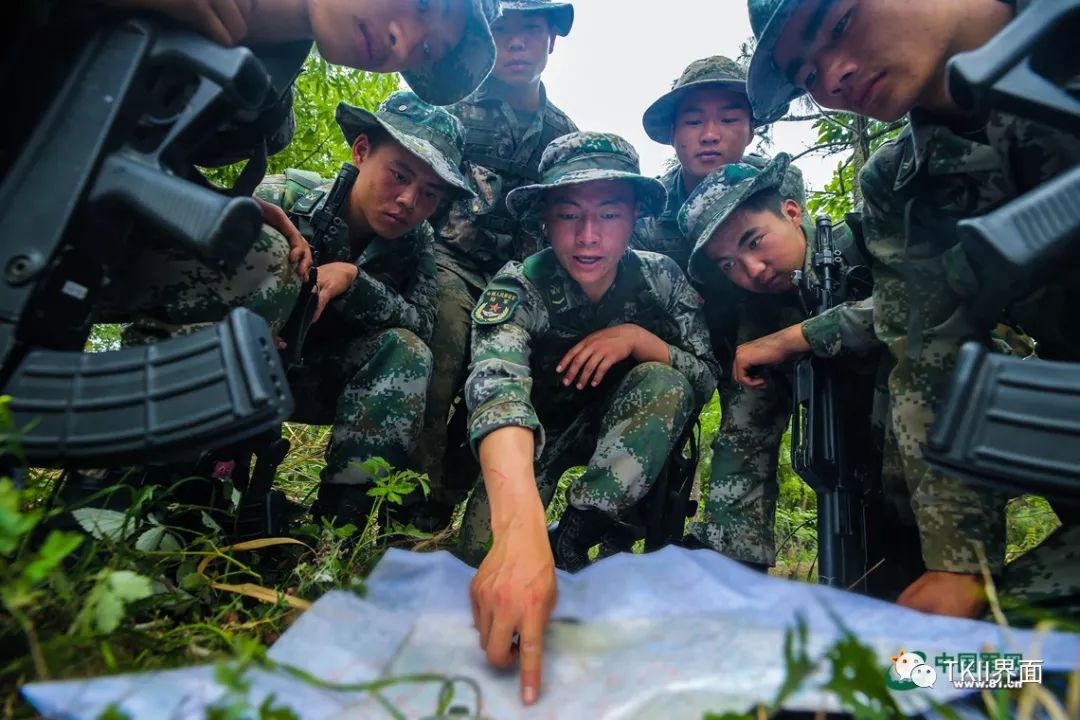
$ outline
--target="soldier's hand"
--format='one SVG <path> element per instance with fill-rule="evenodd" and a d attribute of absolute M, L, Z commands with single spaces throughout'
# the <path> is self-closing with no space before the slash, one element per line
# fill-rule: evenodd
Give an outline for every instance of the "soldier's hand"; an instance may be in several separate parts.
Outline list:
<path fill-rule="evenodd" d="M 293 223 L 282 208 L 258 197 L 253 197 L 260 205 L 265 222 L 286 237 L 290 245 L 289 261 L 302 280 L 306 280 L 313 261 L 310 245 Z"/>
<path fill-rule="evenodd" d="M 316 289 L 318 293 L 318 303 L 311 323 L 318 321 L 329 302 L 347 291 L 359 273 L 357 266 L 347 262 L 336 262 L 322 265 L 317 268 L 317 278 Z"/>
<path fill-rule="evenodd" d="M 924 612 L 955 617 L 972 618 L 979 617 L 985 609 L 987 600 L 983 581 L 978 575 L 937 571 L 927 571 L 901 593 L 897 601 L 899 605 Z"/>
<path fill-rule="evenodd" d="M 735 353 L 732 373 L 735 380 L 747 388 L 760 389 L 766 385 L 765 380 L 752 374 L 756 368 L 775 365 L 781 363 L 793 355 L 808 352 L 811 348 L 802 333 L 802 325 L 795 325 L 777 332 L 738 346 Z"/>
<path fill-rule="evenodd" d="M 516 653 L 520 662 L 521 697 L 526 706 L 537 700 L 542 677 L 543 633 L 556 603 L 557 595 L 554 561 L 548 538 L 542 505 L 535 511 L 524 507 L 505 528 L 496 529 L 492 547 L 481 564 L 470 586 L 470 596 L 474 622 L 480 634 L 480 644 L 489 662 L 498 667 L 511 667 Z M 519 636 L 516 648 L 513 643 L 515 633 Z"/>
<path fill-rule="evenodd" d="M 249 17 L 255 0 L 103 0 L 104 4 L 116 7 L 141 8 L 162 13 L 187 26 L 214 41 L 226 46 L 232 46 L 238 43 L 247 35 Z"/>
<path fill-rule="evenodd" d="M 615 364 L 625 359 L 631 355 L 639 341 L 639 334 L 645 331 L 639 326 L 627 323 L 597 331 L 590 334 L 573 346 L 562 358 L 556 368 L 556 373 L 564 373 L 563 383 L 566 387 L 574 383 L 580 391 L 589 383 L 595 387 L 602 381 L 607 371 Z"/>

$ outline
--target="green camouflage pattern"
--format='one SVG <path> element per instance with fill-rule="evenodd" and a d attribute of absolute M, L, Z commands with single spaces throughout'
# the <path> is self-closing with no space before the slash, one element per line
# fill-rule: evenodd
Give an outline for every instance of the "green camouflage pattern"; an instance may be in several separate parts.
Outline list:
<path fill-rule="evenodd" d="M 568 504 L 579 509 L 594 508 L 614 517 L 633 508 L 648 492 L 663 468 L 683 427 L 693 418 L 693 393 L 685 376 L 670 366 L 651 362 L 637 365 L 628 372 L 608 398 L 598 400 L 597 406 L 574 417 L 569 427 L 548 430 L 534 467 L 540 497 L 545 506 L 550 503 L 563 473 L 572 467 L 584 465 L 586 469 L 567 489 Z M 489 547 L 492 534 L 490 504 L 484 482 L 479 482 L 468 502 L 459 537 L 458 555 L 470 564 L 479 565 Z"/>
<path fill-rule="evenodd" d="M 358 266 L 359 272 L 351 288 L 328 305 L 329 321 L 345 333 L 359 333 L 397 327 L 413 332 L 426 342 L 431 336 L 434 319 L 437 290 L 433 232 L 429 224 L 425 221 L 398 239 L 373 238 L 357 256 L 353 251 L 347 237 L 336 238 L 336 244 L 323 248 L 320 263 L 352 262 Z M 269 176 L 255 191 L 256 195 L 291 212 L 301 203 L 315 211 L 324 202 L 333 184 L 332 179 L 320 178 L 314 189 L 303 192 L 303 183 L 311 174 L 288 169 L 285 174 Z M 297 227 L 305 238 L 311 239 L 315 232 L 304 217 L 296 217 Z M 341 220 L 345 220 L 343 206 Z"/>
<path fill-rule="evenodd" d="M 396 468 L 406 468 L 417 441 L 431 367 L 431 353 L 425 344 L 433 329 L 437 291 L 433 230 L 426 221 L 394 241 L 376 236 L 357 254 L 346 235 L 321 251 L 320 262 L 352 262 L 359 270 L 351 287 L 328 305 L 323 317 L 309 331 L 301 365 L 289 371 L 289 380 L 297 406 L 294 421 L 334 425 L 321 478 L 326 483 L 365 483 L 371 481 L 357 463 L 380 456 Z M 333 181 L 300 171 L 288 169 L 283 175 L 269 176 L 255 194 L 289 212 L 305 207 L 307 214 L 294 217 L 301 233 L 310 240 L 315 232 L 306 218 L 325 201 Z"/>
<path fill-rule="evenodd" d="M 143 344 L 195 331 L 207 324 L 223 320 L 231 308 L 243 306 L 262 316 L 274 334 L 282 328 L 290 315 L 299 295 L 301 281 L 289 260 L 290 243 L 280 232 L 268 225 L 263 225 L 257 239 L 238 265 L 224 269 L 207 265 L 188 254 L 172 249 L 145 249 L 133 258 L 122 282 L 114 282 L 103 299 L 98 322 L 130 323 L 121 331 L 124 346 Z"/>
<path fill-rule="evenodd" d="M 411 88 L 428 103 L 441 106 L 457 102 L 479 87 L 494 65 L 496 57 L 496 49 L 489 25 L 501 15 L 499 0 L 465 0 L 469 5 L 469 13 L 463 39 L 453 50 L 436 62 L 428 62 L 419 68 L 403 71 L 402 75 Z"/>
<path fill-rule="evenodd" d="M 433 222 L 437 230 L 437 259 L 439 265 L 460 275 L 475 287 L 477 294 L 507 261 L 521 261 L 547 244 L 538 219 L 511 218 L 504 203 L 510 190 L 539 178 L 539 165 L 542 154 L 550 140 L 578 129 L 564 112 L 549 101 L 544 84 L 540 86 L 541 106 L 531 118 L 521 118 L 506 99 L 501 84 L 491 79 L 467 99 L 448 108 L 463 124 L 465 131 L 465 167 L 476 198 L 454 202 L 445 217 Z"/>
<path fill-rule="evenodd" d="M 920 533 L 924 559 L 929 569 L 969 573 L 979 573 L 977 546 L 981 545 L 993 573 L 1001 572 L 1004 558 L 1004 498 L 930 469 L 921 451 L 948 386 L 961 344 L 974 339 L 989 342 L 995 318 L 976 318 L 966 304 L 966 263 L 956 220 L 985 213 L 1080 162 L 1080 138 L 1002 113 L 992 113 L 985 130 L 986 144 L 962 137 L 916 109 L 908 129 L 873 155 L 860 178 L 865 203 L 864 222 L 867 249 L 874 261 L 874 330 L 897 362 L 888 380 L 891 408 L 890 428 L 895 434 Z M 1080 271 L 1069 267 L 1028 298 L 1012 304 L 1007 315 L 1038 342 L 1042 357 L 1076 360 L 1080 355 L 1077 333 L 1069 331 L 1080 281 Z M 1060 581 L 1080 588 L 1080 568 L 1059 568 Z"/>
<path fill-rule="evenodd" d="M 699 298 L 677 266 L 661 254 L 626 252 L 613 285 L 598 304 L 591 304 L 548 249 L 522 263 L 509 263 L 488 286 L 517 294 L 519 301 L 511 316 L 501 324 L 473 326 L 471 374 L 466 384 L 470 441 L 474 449 L 485 436 L 500 427 L 521 426 L 536 432 L 537 482 L 547 503 L 563 469 L 588 459 L 588 469 L 570 492 L 571 503 L 579 507 L 594 507 L 612 515 L 634 504 L 647 491 L 665 461 L 672 444 L 693 410 L 710 399 L 719 370 L 713 360 Z M 667 342 L 672 365 L 636 364 L 630 358 L 614 366 L 598 387 L 565 388 L 554 368 L 565 352 L 593 331 L 629 322 L 640 325 Z M 474 560 L 491 532 L 483 492 L 479 488 L 467 510 L 462 532 L 463 551 Z"/>
<path fill-rule="evenodd" d="M 297 405 L 291 420 L 312 424 L 333 424 L 331 438 L 326 451 L 326 464 L 320 475 L 322 483 L 369 484 L 373 477 L 360 465 L 366 460 L 380 456 L 396 469 L 406 468 L 417 441 L 431 367 L 431 351 L 416 334 L 400 327 L 306 344 L 302 365 L 290 369 L 288 379 Z"/>
<path fill-rule="evenodd" d="M 513 216 L 520 219 L 538 214 L 542 206 L 541 200 L 544 192 L 550 188 L 608 179 L 627 180 L 635 184 L 642 215 L 654 216 L 662 212 L 666 200 L 664 187 L 657 179 L 641 176 L 638 154 L 629 142 L 615 134 L 585 131 L 563 135 L 551 143 L 544 152 L 539 169 L 541 178 L 538 183 L 519 187 L 509 193 L 506 200 L 508 208 Z"/>
<path fill-rule="evenodd" d="M 412 92 L 398 91 L 389 96 L 374 113 L 341 101 L 337 107 L 335 116 L 347 144 L 351 146 L 357 136 L 377 127 L 384 130 L 405 149 L 428 165 L 459 196 L 471 197 L 475 195 L 460 170 L 464 143 L 464 130 L 459 120 L 445 110 L 426 103 Z"/>
<path fill-rule="evenodd" d="M 691 252 L 694 244 L 679 226 L 678 216 L 689 195 L 682 179 L 682 166 L 677 163 L 659 179 L 667 191 L 667 200 L 664 211 L 657 218 L 645 217 L 637 222 L 630 246 L 634 249 L 658 252 L 672 258 L 686 273 L 689 269 Z M 783 195 L 796 200 L 803 206 L 805 199 L 805 189 L 802 173 L 793 165 L 789 165 L 781 189 Z M 745 154 L 741 160 L 741 164 L 749 165 L 760 170 L 768 166 L 769 158 L 754 154 Z M 714 282 L 712 275 L 702 275 L 698 282 L 699 289 Z"/>
<path fill-rule="evenodd" d="M 701 521 L 692 523 L 688 532 L 707 545 L 738 560 L 771 565 L 775 562 L 774 524 L 778 487 L 778 457 L 792 411 L 791 365 L 761 369 L 767 385 L 761 389 L 749 389 L 727 378 L 720 383 L 721 426 L 713 443 L 708 494 L 705 499 Z M 867 322 L 872 320 L 873 306 L 869 301 L 847 303 L 805 322 L 804 333 L 817 354 L 835 358 L 841 349 L 832 345 L 841 334 L 844 352 L 861 355 L 851 363 L 864 373 L 878 364 L 872 354 L 882 349 Z M 741 290 L 724 295 L 722 301 L 735 304 L 736 344 L 745 343 L 807 320 L 806 303 L 811 300 L 793 292 L 780 295 L 754 294 Z M 816 279 L 812 258 L 816 249 L 816 226 L 805 220 L 802 227 L 807 243 L 803 272 Z M 852 234 L 845 224 L 834 227 L 834 243 L 842 252 L 853 245 Z M 714 300 L 706 294 L 706 306 Z"/>
<path fill-rule="evenodd" d="M 1062 508 L 1057 508 L 1062 525 L 1056 529 L 1039 545 L 1006 566 L 997 589 L 1004 602 L 1010 605 L 1015 604 L 1021 607 L 1052 608 L 1056 615 L 1066 617 L 1077 617 L 1080 611 L 1080 575 L 1077 571 L 1080 566 L 1080 518 Z"/>
<path fill-rule="evenodd" d="M 552 26 L 560 36 L 566 37 L 572 28 L 574 19 L 574 8 L 571 2 L 562 2 L 558 0 L 502 0 L 501 5 L 503 13 L 510 12 L 542 12 L 546 13 Z"/>
<path fill-rule="evenodd" d="M 680 76 L 673 82 L 670 90 L 651 104 L 644 112 L 642 122 L 647 135 L 656 142 L 668 145 L 672 144 L 673 127 L 679 102 L 686 93 L 697 88 L 710 86 L 747 95 L 745 69 L 735 61 L 723 56 L 713 56 L 693 61 L 688 65 Z"/>
<path fill-rule="evenodd" d="M 546 242 L 541 224 L 536 219 L 514 220 L 504 206 L 507 192 L 538 177 L 539 160 L 549 140 L 577 129 L 571 120 L 548 99 L 544 85 L 540 84 L 540 107 L 531 118 L 521 118 L 506 99 L 502 85 L 490 78 L 472 95 L 447 109 L 462 121 L 465 131 L 465 166 L 477 197 L 452 203 L 444 217 L 435 221 L 439 292 L 436 322 L 430 345 L 435 358 L 421 440 L 418 444 L 416 467 L 428 474 L 433 498 L 450 506 L 463 499 L 475 480 L 467 468 L 454 468 L 461 474 L 443 473 L 448 441 L 446 424 L 454 397 L 462 387 L 467 371 L 471 322 L 469 314 L 487 283 L 507 261 L 521 261 L 543 248 Z"/>
<path fill-rule="evenodd" d="M 774 189 L 780 192 L 790 163 L 790 156 L 781 152 L 763 170 L 745 163 L 733 163 L 717 168 L 696 187 L 678 211 L 678 223 L 683 235 L 692 240 L 692 249 L 688 266 L 688 273 L 692 280 L 701 283 L 712 264 L 705 252 L 705 247 L 714 234 L 741 205 L 745 200 L 762 191 Z"/>
<path fill-rule="evenodd" d="M 747 89 L 755 117 L 777 120 L 786 113 L 791 101 L 803 95 L 804 91 L 794 86 L 787 77 L 785 69 L 777 67 L 773 58 L 774 49 L 787 23 L 798 8 L 802 0 L 747 0 L 752 29 L 757 42 L 747 76 Z"/>

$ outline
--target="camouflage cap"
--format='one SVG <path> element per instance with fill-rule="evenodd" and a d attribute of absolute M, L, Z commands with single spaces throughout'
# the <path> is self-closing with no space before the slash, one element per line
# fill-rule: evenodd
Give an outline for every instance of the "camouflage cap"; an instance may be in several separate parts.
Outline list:
<path fill-rule="evenodd" d="M 745 70 L 735 61 L 723 56 L 713 56 L 693 61 L 673 83 L 671 89 L 650 105 L 643 114 L 642 122 L 645 130 L 651 139 L 661 144 L 672 144 L 672 134 L 678 104 L 685 94 L 697 88 L 710 86 L 747 95 Z"/>
<path fill-rule="evenodd" d="M 574 8 L 571 2 L 561 2 L 557 0 L 502 0 L 501 4 L 503 12 L 511 11 L 530 12 L 544 12 L 548 14 L 551 25 L 559 36 L 567 36 L 572 28 L 574 20 Z"/>
<path fill-rule="evenodd" d="M 471 197 L 475 195 L 460 170 L 464 144 L 464 130 L 460 121 L 444 109 L 430 105 L 410 91 L 398 91 L 389 96 L 374 113 L 342 102 L 337 106 L 335 116 L 347 143 L 352 144 L 357 136 L 377 127 L 385 131 L 408 151 L 423 161 L 460 196 Z"/>
<path fill-rule="evenodd" d="M 776 65 L 773 55 L 776 44 L 791 17 L 800 6 L 802 0 L 748 0 L 750 20 L 757 43 L 750 65 L 747 85 L 750 99 L 755 115 L 777 119 L 785 113 L 790 102 L 805 93 L 789 81 L 785 70 Z"/>
<path fill-rule="evenodd" d="M 468 14 L 464 35 L 460 43 L 438 61 L 426 63 L 421 67 L 401 72 L 411 88 L 427 102 L 436 105 L 446 105 L 459 101 L 475 90 L 487 76 L 495 62 L 496 50 L 489 26 L 500 16 L 499 0 L 452 0 L 468 4 Z"/>
<path fill-rule="evenodd" d="M 539 165 L 540 183 L 515 188 L 506 197 L 507 208 L 516 219 L 523 219 L 539 212 L 543 193 L 550 188 L 608 179 L 624 179 L 634 184 L 642 215 L 655 216 L 663 210 L 666 200 L 666 189 L 657 179 L 641 176 L 638 154 L 631 144 L 618 135 L 588 131 L 568 134 L 554 140 L 545 149 Z"/>
<path fill-rule="evenodd" d="M 788 173 L 791 157 L 785 153 L 779 153 L 763 170 L 744 163 L 734 163 L 716 168 L 690 195 L 678 212 L 678 225 L 683 234 L 694 242 L 688 266 L 688 274 L 693 281 L 701 282 L 706 276 L 704 264 L 710 262 L 704 251 L 705 247 L 716 231 L 740 206 L 743 202 L 757 193 L 769 189 L 777 189 L 783 196 L 785 189 L 791 190 L 792 183 L 785 188 L 785 178 Z"/>

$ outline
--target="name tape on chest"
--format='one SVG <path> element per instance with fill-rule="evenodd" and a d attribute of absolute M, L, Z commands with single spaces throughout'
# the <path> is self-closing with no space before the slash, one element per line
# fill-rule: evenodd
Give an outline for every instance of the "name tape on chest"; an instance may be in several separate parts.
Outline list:
<path fill-rule="evenodd" d="M 503 288 L 489 288 L 484 291 L 472 313 L 472 318 L 477 324 L 488 325 L 500 324 L 509 318 L 519 303 L 519 297 L 516 291 Z"/>

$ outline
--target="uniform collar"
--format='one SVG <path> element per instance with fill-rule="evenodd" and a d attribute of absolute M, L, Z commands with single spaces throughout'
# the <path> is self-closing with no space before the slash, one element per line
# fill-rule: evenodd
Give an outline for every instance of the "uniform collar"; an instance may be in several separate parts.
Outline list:
<path fill-rule="evenodd" d="M 470 99 L 472 102 L 479 103 L 489 102 L 508 103 L 505 97 L 505 84 L 489 75 L 489 76 L 474 93 Z M 545 84 L 541 81 L 539 89 L 540 97 L 539 107 L 537 112 L 541 113 L 547 108 L 548 102 Z"/>
<path fill-rule="evenodd" d="M 667 199 L 665 208 L 659 219 L 666 221 L 676 222 L 679 210 L 685 202 L 688 196 L 682 178 L 682 165 L 676 162 L 674 166 L 659 179 L 667 191 Z"/>
<path fill-rule="evenodd" d="M 959 135 L 939 119 L 928 113 L 915 110 L 910 113 L 910 123 L 898 140 L 904 144 L 904 149 L 898 169 L 894 189 L 899 190 L 911 183 L 915 178 L 925 174 L 930 176 L 980 173 L 999 169 L 1001 164 L 996 152 L 988 145 Z"/>
<path fill-rule="evenodd" d="M 590 302 L 579 285 L 569 274 L 557 259 L 553 257 L 555 270 L 543 284 L 542 290 L 547 296 L 548 306 L 553 313 L 557 314 L 586 307 L 598 308 L 606 303 L 615 293 L 627 276 L 630 252 L 629 248 L 620 260 L 615 280 L 601 299 L 599 303 L 594 304 Z"/>

